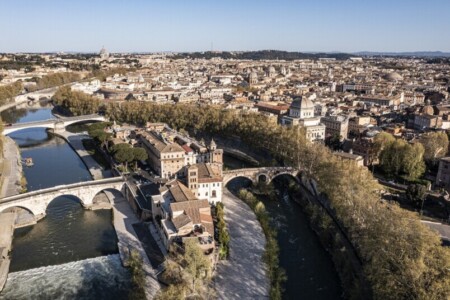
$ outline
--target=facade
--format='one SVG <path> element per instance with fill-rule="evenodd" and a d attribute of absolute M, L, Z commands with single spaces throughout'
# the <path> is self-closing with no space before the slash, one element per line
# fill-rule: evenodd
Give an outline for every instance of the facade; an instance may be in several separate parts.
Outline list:
<path fill-rule="evenodd" d="M 222 166 L 223 162 L 223 151 L 217 148 L 216 143 L 212 139 L 209 148 L 196 141 L 184 136 L 168 127 L 166 124 L 158 123 L 149 123 L 146 131 L 140 131 L 137 136 L 142 145 L 148 154 L 150 166 L 161 178 L 169 179 L 186 176 L 186 167 L 199 163 L 212 163 Z"/>
<path fill-rule="evenodd" d="M 223 183 L 222 170 L 222 164 L 217 164 L 201 163 L 189 166 L 187 170 L 187 184 L 190 190 L 200 199 L 206 199 L 211 204 L 215 204 L 221 201 L 222 197 L 222 187 Z"/>
<path fill-rule="evenodd" d="M 295 99 L 291 104 L 288 116 L 283 116 L 281 119 L 281 125 L 293 126 L 297 125 L 306 129 L 306 137 L 311 141 L 324 141 L 325 137 L 325 126 L 321 122 L 320 117 L 315 117 L 314 114 L 315 109 L 314 105 L 312 101 L 306 98 L 301 97 Z"/>
<path fill-rule="evenodd" d="M 436 177 L 436 181 L 435 183 L 438 187 L 442 187 L 446 189 L 446 190 L 450 190 L 450 157 L 445 157 L 440 159 L 438 172 Z"/>
<path fill-rule="evenodd" d="M 326 137 L 332 137 L 336 135 L 340 137 L 340 139 L 346 139 L 348 134 L 348 118 L 344 116 L 327 116 L 321 118 L 321 123 L 325 125 L 326 128 L 325 133 Z"/>

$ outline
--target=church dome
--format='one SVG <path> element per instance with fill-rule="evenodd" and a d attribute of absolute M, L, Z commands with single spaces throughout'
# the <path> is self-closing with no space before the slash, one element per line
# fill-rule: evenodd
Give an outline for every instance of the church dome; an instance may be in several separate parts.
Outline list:
<path fill-rule="evenodd" d="M 391 73 L 386 74 L 384 77 L 385 80 L 392 81 L 399 81 L 403 80 L 403 75 L 402 77 L 399 73 L 395 72 L 391 72 Z"/>
<path fill-rule="evenodd" d="M 293 108 L 301 109 L 301 110 L 314 108 L 314 103 L 310 100 L 308 98 L 298 97 L 299 98 L 295 98 L 292 103 L 291 106 Z"/>
<path fill-rule="evenodd" d="M 430 116 L 434 115 L 434 110 L 432 106 L 430 105 L 426 105 L 422 108 L 421 113 L 425 115 L 430 115 Z"/>

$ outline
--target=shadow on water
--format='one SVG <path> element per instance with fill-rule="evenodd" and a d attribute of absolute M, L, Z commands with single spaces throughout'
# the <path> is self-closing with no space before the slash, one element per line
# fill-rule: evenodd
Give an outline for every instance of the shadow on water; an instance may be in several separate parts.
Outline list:
<path fill-rule="evenodd" d="M 291 180 L 289 175 L 277 177 L 273 182 L 274 188 L 274 194 L 272 197 L 266 196 L 257 196 L 264 204 L 271 217 L 271 224 L 277 228 L 277 238 L 280 249 L 280 265 L 286 272 L 288 278 L 284 286 L 285 290 L 283 294 L 283 299 L 313 299 L 318 300 L 341 299 L 342 291 L 339 279 L 330 256 L 322 246 L 317 236 L 310 226 L 307 218 L 299 204 L 292 200 L 288 194 L 288 186 Z M 239 177 L 230 181 L 226 186 L 233 194 L 237 195 L 239 189 L 251 187 L 251 181 L 245 178 Z"/>

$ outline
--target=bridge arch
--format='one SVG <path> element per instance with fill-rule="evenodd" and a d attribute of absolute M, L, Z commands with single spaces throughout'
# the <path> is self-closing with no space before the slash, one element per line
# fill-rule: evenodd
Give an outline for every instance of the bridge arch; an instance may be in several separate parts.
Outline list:
<path fill-rule="evenodd" d="M 252 182 L 252 184 L 255 183 L 254 178 L 250 176 L 242 175 L 238 175 L 236 176 L 232 176 L 226 177 L 224 178 L 223 187 L 224 187 L 233 180 L 239 178 L 243 178 L 248 180 Z"/>
<path fill-rule="evenodd" d="M 115 196 L 114 194 L 118 193 L 119 194 L 124 198 L 125 198 L 125 196 L 122 190 L 122 187 L 118 188 L 113 187 L 115 188 L 104 188 L 98 191 L 94 196 L 92 200 L 92 205 L 97 206 L 101 205 L 105 203 L 112 205 L 114 204 Z M 101 195 L 103 194 L 104 196 Z"/>
<path fill-rule="evenodd" d="M 45 211 L 47 211 L 49 207 L 50 206 L 55 204 L 55 201 L 70 201 L 78 203 L 82 208 L 86 208 L 86 204 L 85 201 L 78 196 L 74 194 L 69 193 L 66 193 L 58 195 L 57 196 L 50 199 L 45 203 Z M 68 198 L 63 200 L 61 198 Z"/>
<path fill-rule="evenodd" d="M 276 177 L 284 175 L 288 176 L 294 179 L 295 181 L 300 182 L 300 179 L 298 177 L 298 172 L 279 172 L 281 173 L 277 173 L 272 176 L 271 181 L 275 179 Z"/>
<path fill-rule="evenodd" d="M 0 213 L 0 214 L 7 213 L 14 213 L 15 215 L 13 224 L 14 228 L 24 227 L 30 225 L 35 224 L 37 220 L 37 216 L 36 215 L 31 209 L 24 206 L 13 205 L 3 209 Z"/>

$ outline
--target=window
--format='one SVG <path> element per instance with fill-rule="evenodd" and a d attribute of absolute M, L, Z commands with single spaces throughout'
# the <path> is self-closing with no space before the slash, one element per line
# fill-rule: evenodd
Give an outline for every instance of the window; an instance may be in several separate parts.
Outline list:
<path fill-rule="evenodd" d="M 216 190 L 213 190 L 212 193 L 212 198 L 216 198 L 217 197 L 216 192 Z"/>

